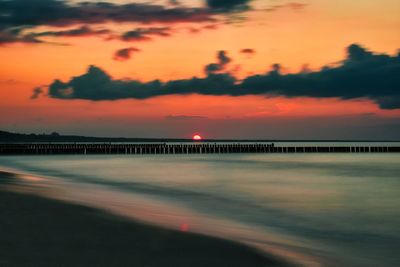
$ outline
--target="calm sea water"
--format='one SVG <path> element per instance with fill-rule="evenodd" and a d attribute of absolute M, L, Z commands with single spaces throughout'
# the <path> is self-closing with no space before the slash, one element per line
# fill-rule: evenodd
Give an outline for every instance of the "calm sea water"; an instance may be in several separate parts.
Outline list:
<path fill-rule="evenodd" d="M 41 176 L 42 180 L 31 179 L 30 183 L 53 188 L 55 197 L 90 204 L 145 221 L 169 227 L 223 237 L 245 243 L 307 266 L 400 266 L 400 208 L 400 154 L 252 154 L 198 155 L 164 155 L 34 156 L 18 156 L 0 157 L 0 167 Z"/>

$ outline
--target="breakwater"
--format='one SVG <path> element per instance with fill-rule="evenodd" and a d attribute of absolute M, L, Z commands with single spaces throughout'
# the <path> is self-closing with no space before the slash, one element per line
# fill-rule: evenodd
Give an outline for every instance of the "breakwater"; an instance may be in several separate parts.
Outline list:
<path fill-rule="evenodd" d="M 171 144 L 167 143 L 153 144 L 155 143 L 147 144 L 103 144 L 95 143 L 59 144 L 53 143 L 49 144 L 40 143 L 36 144 L 0 144 L 0 155 L 22 155 L 73 154 L 215 154 L 238 153 L 400 153 L 400 146 L 330 146 L 275 146 L 273 143 L 269 144 L 264 144 L 250 143 L 252 144 L 240 143 L 225 144 L 217 143 L 205 143 L 181 144 L 177 143 Z"/>

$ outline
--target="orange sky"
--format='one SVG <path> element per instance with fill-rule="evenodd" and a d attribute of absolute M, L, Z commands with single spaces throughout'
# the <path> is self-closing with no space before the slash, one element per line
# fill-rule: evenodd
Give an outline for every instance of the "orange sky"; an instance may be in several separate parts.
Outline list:
<path fill-rule="evenodd" d="M 36 132 L 58 131 L 77 134 L 130 136 L 139 134 L 162 137 L 162 128 L 155 134 L 151 130 L 165 120 L 165 132 L 168 137 L 184 137 L 191 132 L 190 125 L 184 131 L 167 129 L 171 125 L 184 121 L 191 120 L 202 125 L 203 129 L 192 129 L 197 132 L 209 132 L 213 134 L 210 138 L 228 138 L 233 135 L 229 132 L 212 133 L 213 121 L 275 119 L 287 118 L 298 120 L 314 118 L 363 118 L 371 116 L 392 122 L 400 118 L 400 109 L 383 110 L 370 99 L 341 100 L 336 98 L 296 98 L 253 96 L 230 97 L 226 96 L 175 95 L 151 98 L 146 100 L 126 100 L 92 102 L 87 100 L 59 100 L 43 95 L 36 99 L 30 99 L 34 87 L 48 85 L 55 79 L 67 81 L 72 77 L 83 74 L 89 65 L 99 66 L 116 79 L 126 78 L 147 81 L 155 79 L 167 80 L 189 78 L 193 76 L 204 77 L 203 69 L 205 65 L 215 61 L 215 53 L 224 49 L 233 60 L 228 67 L 240 79 L 252 74 L 265 73 L 273 63 L 281 63 L 285 73 L 298 72 L 304 64 L 315 71 L 325 65 L 337 63 L 345 57 L 344 48 L 353 43 L 359 43 L 373 51 L 392 55 L 396 53 L 400 43 L 400 4 L 398 0 L 362 1 L 309 0 L 300 2 L 306 6 L 298 10 L 287 6 L 268 12 L 258 10 L 245 13 L 247 19 L 241 22 L 219 26 L 215 29 L 203 29 L 197 33 L 189 33 L 189 28 L 198 28 L 210 24 L 188 23 L 167 25 L 174 28 L 170 37 L 154 36 L 152 41 L 136 42 L 125 42 L 118 40 L 106 40 L 102 37 L 44 37 L 45 41 L 69 45 L 12 43 L 0 46 L 0 129 L 14 131 Z M 122 62 L 113 60 L 114 51 L 127 47 L 136 47 L 142 51 L 133 54 L 131 59 Z M 106 27 L 121 32 L 144 25 L 121 23 L 107 23 L 92 26 L 98 28 Z M 143 123 L 138 126 L 149 130 L 124 131 L 124 122 L 131 120 Z M 115 120 L 120 133 L 103 130 L 102 120 Z M 277 3 L 284 5 L 291 1 L 259 1 L 251 3 L 256 7 L 272 7 Z M 66 28 L 42 26 L 33 30 L 40 31 L 76 28 L 76 25 Z M 242 48 L 251 48 L 257 52 L 253 55 L 245 55 L 239 52 Z M 86 131 L 78 121 L 85 121 L 87 127 Z M 199 1 L 186 1 L 198 6 Z M 166 24 L 156 24 L 151 27 L 160 27 Z M 310 138 L 324 137 L 310 134 Z M 133 1 L 112 1 L 124 3 Z M 245 139 L 252 136 L 238 136 Z M 100 128 L 104 134 L 98 134 Z M 310 124 L 311 128 L 319 125 Z"/>

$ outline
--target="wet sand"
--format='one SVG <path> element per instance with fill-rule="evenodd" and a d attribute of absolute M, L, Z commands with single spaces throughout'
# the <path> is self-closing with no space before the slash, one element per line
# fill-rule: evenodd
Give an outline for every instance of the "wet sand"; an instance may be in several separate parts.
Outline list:
<path fill-rule="evenodd" d="M 233 242 L 197 234 L 170 230 L 133 221 L 92 208 L 46 198 L 41 196 L 18 192 L 11 190 L 16 179 L 12 173 L 0 172 L 0 266 L 94 266 L 169 266 L 173 267 L 186 266 L 264 266 L 289 266 L 273 257 L 269 257 L 250 248 Z"/>

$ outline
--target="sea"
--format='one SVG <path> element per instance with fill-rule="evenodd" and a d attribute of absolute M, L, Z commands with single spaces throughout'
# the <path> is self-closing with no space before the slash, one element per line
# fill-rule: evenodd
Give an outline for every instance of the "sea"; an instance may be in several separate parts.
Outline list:
<path fill-rule="evenodd" d="M 91 206 L 147 223 L 187 232 L 193 232 L 228 239 L 248 245 L 264 253 L 271 254 L 300 266 L 364 266 L 400 266 L 400 153 L 331 153 L 312 154 L 205 154 L 183 155 L 82 155 L 0 156 L 0 170 L 18 173 L 26 186 L 32 191 L 62 200 Z"/>

